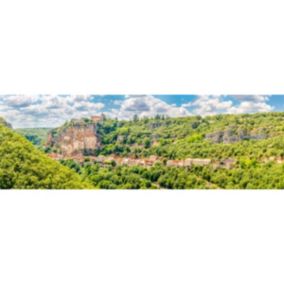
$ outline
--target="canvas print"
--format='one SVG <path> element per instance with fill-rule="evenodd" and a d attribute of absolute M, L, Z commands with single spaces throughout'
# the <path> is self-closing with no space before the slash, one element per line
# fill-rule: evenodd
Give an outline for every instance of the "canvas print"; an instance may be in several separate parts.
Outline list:
<path fill-rule="evenodd" d="M 62 95 L 18 95 L 0 95 L 0 189 L 190 189 L 284 189 L 284 95 Z"/>

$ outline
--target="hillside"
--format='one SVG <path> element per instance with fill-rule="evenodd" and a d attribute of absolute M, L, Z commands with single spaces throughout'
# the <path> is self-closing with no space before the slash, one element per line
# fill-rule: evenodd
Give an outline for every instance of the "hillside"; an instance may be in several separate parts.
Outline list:
<path fill-rule="evenodd" d="M 101 138 L 102 146 L 97 154 L 108 155 L 113 154 L 127 156 L 146 157 L 152 155 L 162 156 L 168 159 L 199 158 L 221 159 L 224 158 L 238 158 L 243 157 L 255 159 L 268 158 L 272 156 L 284 156 L 284 113 L 257 113 L 259 114 L 233 115 L 222 115 L 203 117 L 168 118 L 158 117 L 151 119 L 147 118 L 139 120 L 127 121 L 106 120 L 98 126 L 98 134 Z"/>
<path fill-rule="evenodd" d="M 12 128 L 12 125 L 4 120 L 1 116 L 0 118 L 0 126 L 3 125 L 1 126 L 5 126 L 9 128 Z"/>
<path fill-rule="evenodd" d="M 14 129 L 15 131 L 23 136 L 35 145 L 38 146 L 42 146 L 45 142 L 47 138 L 48 134 L 51 130 L 51 128 L 17 128 L 19 129 Z"/>
<path fill-rule="evenodd" d="M 59 141 L 48 148 L 50 155 L 59 160 L 90 181 L 95 187 L 102 188 L 244 188 L 252 189 L 257 188 L 284 188 L 283 176 L 284 172 L 284 113 L 258 113 L 256 114 L 234 115 L 220 115 L 204 117 L 194 116 L 179 118 L 168 118 L 160 116 L 153 118 L 138 119 L 137 117 L 130 121 L 121 121 L 110 119 L 106 119 L 96 122 L 94 136 L 100 143 L 95 145 L 93 149 L 86 148 L 81 140 L 76 144 L 76 139 L 71 135 L 60 140 L 68 144 L 72 140 L 72 145 L 81 145 L 75 155 L 66 155 L 60 150 L 62 146 Z M 72 133 L 70 129 L 79 127 L 77 122 L 76 126 L 67 123 L 60 128 L 53 130 L 53 135 L 60 138 L 62 133 Z M 92 124 L 88 119 L 83 121 Z"/>
<path fill-rule="evenodd" d="M 3 119 L 0 125 L 0 189 L 7 189 L 15 188 L 20 189 L 52 189 L 81 188 L 91 188 L 92 186 L 87 182 L 83 182 L 81 177 L 73 171 L 46 156 L 45 154 L 38 150 L 28 141 L 12 130 L 6 127 L 6 124 Z"/>
<path fill-rule="evenodd" d="M 234 115 L 221 115 L 204 117 L 196 116 L 177 118 L 166 118 L 158 116 L 154 118 L 135 119 L 131 121 L 122 121 L 107 119 L 94 123 L 89 119 L 75 120 L 66 123 L 60 127 L 52 130 L 44 129 L 34 129 L 16 130 L 27 138 L 34 135 L 36 140 L 40 140 L 42 144 L 48 146 L 48 151 L 63 154 L 62 147 L 64 143 L 66 147 L 77 145 L 83 156 L 113 155 L 125 157 L 147 157 L 154 155 L 168 159 L 203 158 L 209 158 L 215 160 L 230 158 L 238 159 L 242 157 L 256 159 L 260 159 L 284 156 L 284 113 L 260 113 L 256 114 Z M 88 139 L 96 138 L 97 142 L 91 143 L 88 147 Z"/>

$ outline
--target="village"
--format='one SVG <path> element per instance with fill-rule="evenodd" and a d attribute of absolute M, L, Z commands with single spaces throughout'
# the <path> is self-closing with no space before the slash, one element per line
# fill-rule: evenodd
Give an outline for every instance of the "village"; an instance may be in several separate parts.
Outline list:
<path fill-rule="evenodd" d="M 234 159 L 230 158 L 219 161 L 214 161 L 210 159 L 194 158 L 190 158 L 178 160 L 166 160 L 165 158 L 152 155 L 148 157 L 144 158 L 125 157 L 115 156 L 116 155 L 104 156 L 101 155 L 97 156 L 84 156 L 80 154 L 69 156 L 65 156 L 61 154 L 55 153 L 48 153 L 49 157 L 56 160 L 66 160 L 71 159 L 76 161 L 80 163 L 84 163 L 87 160 L 95 162 L 103 166 L 108 164 L 115 163 L 115 165 L 138 166 L 150 167 L 156 165 L 154 164 L 160 163 L 169 167 L 187 167 L 189 168 L 193 166 L 207 166 L 211 165 L 214 168 L 223 168 L 230 169 L 234 166 L 236 161 Z"/>
<path fill-rule="evenodd" d="M 86 161 L 91 161 L 97 163 L 102 166 L 106 166 L 110 164 L 119 165 L 151 167 L 158 163 L 170 167 L 184 167 L 188 168 L 196 166 L 210 166 L 215 169 L 221 168 L 228 169 L 232 169 L 236 164 L 236 159 L 229 157 L 221 159 L 199 158 L 188 157 L 183 159 L 167 159 L 164 157 L 153 155 L 138 158 L 137 156 L 130 155 L 126 157 L 112 154 L 107 156 L 100 155 L 96 155 L 95 150 L 101 148 L 101 139 L 97 132 L 97 124 L 105 120 L 103 115 L 90 116 L 89 120 L 85 121 L 81 119 L 72 119 L 69 124 L 63 128 L 58 130 L 58 134 L 54 136 L 50 132 L 49 134 L 46 145 L 56 150 L 47 154 L 54 160 L 73 160 L 81 164 L 82 164 Z M 223 143 L 226 143 L 232 133 L 228 131 L 226 132 L 219 132 L 208 135 L 208 139 L 212 139 L 214 143 L 219 142 L 214 140 L 223 136 Z M 280 157 L 271 157 L 262 159 L 263 163 L 275 162 L 279 164 L 284 163 L 284 159 Z M 241 138 L 243 138 L 243 133 L 239 133 Z M 121 140 L 121 136 L 118 136 L 117 140 Z"/>

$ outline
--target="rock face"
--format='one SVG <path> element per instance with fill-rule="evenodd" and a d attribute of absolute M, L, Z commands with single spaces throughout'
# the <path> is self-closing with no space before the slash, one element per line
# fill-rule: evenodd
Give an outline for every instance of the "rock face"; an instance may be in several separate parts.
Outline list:
<path fill-rule="evenodd" d="M 91 120 L 71 120 L 68 124 L 64 126 L 54 130 L 49 133 L 47 141 L 46 146 L 54 149 L 60 154 L 64 157 L 70 157 L 84 155 L 90 155 L 94 154 L 95 150 L 100 147 L 100 140 L 97 134 L 97 121 Z"/>
<path fill-rule="evenodd" d="M 252 134 L 245 130 L 241 130 L 235 131 L 231 129 L 229 129 L 222 131 L 218 131 L 214 133 L 206 134 L 205 137 L 206 139 L 210 140 L 214 143 L 232 143 L 244 140 L 256 140 L 267 139 L 267 134 L 263 133 Z"/>

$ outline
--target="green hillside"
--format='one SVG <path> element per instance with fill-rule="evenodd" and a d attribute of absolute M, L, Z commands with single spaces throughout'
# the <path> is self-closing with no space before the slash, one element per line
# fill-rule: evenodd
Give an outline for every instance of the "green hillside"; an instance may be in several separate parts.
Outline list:
<path fill-rule="evenodd" d="M 157 189 L 161 188 L 172 189 L 194 189 L 203 188 L 214 189 L 218 188 L 227 189 L 284 189 L 284 113 L 257 113 L 257 114 L 201 116 L 194 116 L 179 118 L 168 118 L 161 116 L 139 119 L 137 117 L 130 121 L 121 121 L 113 119 L 105 119 L 97 124 L 97 134 L 101 142 L 101 147 L 95 151 L 95 156 L 140 159 L 146 159 L 152 156 L 158 157 L 158 162 L 151 166 L 120 164 L 115 161 L 103 164 L 94 160 L 92 155 L 86 156 L 84 161 L 66 160 L 60 160 L 64 167 L 60 168 L 60 164 L 47 158 L 44 153 L 37 150 L 25 139 L 3 126 L 1 134 L 5 133 L 6 143 L 0 142 L 0 153 L 8 162 L 0 167 L 0 181 L 7 179 L 12 179 L 12 183 L 7 183 L 5 187 L 37 187 L 44 188 L 89 187 L 111 189 Z M 187 158 L 200 159 L 210 159 L 210 165 L 193 165 L 189 167 L 167 166 L 167 160 L 179 161 Z M 61 127 L 52 132 L 62 131 L 73 125 L 67 122 Z M 28 133 L 37 135 L 42 130 L 36 129 L 23 133 L 26 138 Z M 41 144 L 45 142 L 46 132 L 42 131 Z M 88 185 L 83 185 L 81 179 L 87 181 Z M 12 160 L 17 163 L 9 162 L 10 156 Z M 6 167 L 4 175 L 2 167 Z M 88 124 L 88 119 L 82 120 Z M 67 166 L 72 170 L 67 172 Z M 50 148 L 51 152 L 57 150 Z"/>
<path fill-rule="evenodd" d="M 106 189 L 157 189 L 161 188 L 166 189 L 284 189 L 284 165 L 271 161 L 267 163 L 258 162 L 250 159 L 242 159 L 232 168 L 215 168 L 211 165 L 205 166 L 179 167 L 171 167 L 158 163 L 150 167 L 120 165 L 110 164 L 102 166 L 95 162 L 87 161 L 80 163 L 70 160 L 63 160 L 62 163 L 79 173 L 97 188 Z"/>
<path fill-rule="evenodd" d="M 5 126 L 9 128 L 12 128 L 11 124 L 10 124 L 7 122 L 1 117 L 0 118 L 0 125 Z"/>
<path fill-rule="evenodd" d="M 256 114 L 234 115 L 220 115 L 204 117 L 196 116 L 180 118 L 167 118 L 159 117 L 128 121 L 106 120 L 100 124 L 98 131 L 102 138 L 103 145 L 98 153 L 105 155 L 114 154 L 126 156 L 133 155 L 137 157 L 144 157 L 152 155 L 161 156 L 170 159 L 181 159 L 186 157 L 219 159 L 224 158 L 243 158 L 260 159 L 265 157 L 278 156 L 284 157 L 284 113 L 260 113 Z"/>
<path fill-rule="evenodd" d="M 38 146 L 42 146 L 45 141 L 46 141 L 48 133 L 51 129 L 49 128 L 17 128 L 19 129 L 15 129 L 15 131 L 23 136 L 35 145 Z"/>
<path fill-rule="evenodd" d="M 3 121 L 0 125 L 0 189 L 9 189 L 13 188 L 20 189 L 52 189 L 81 188 L 88 188 L 92 187 L 89 183 L 83 182 L 81 177 L 73 171 L 46 156 L 45 154 L 35 148 L 31 143 L 9 128 L 8 129 Z"/>
<path fill-rule="evenodd" d="M 220 115 L 204 117 L 167 118 L 159 116 L 154 118 L 136 119 L 129 121 L 122 121 L 106 119 L 98 125 L 98 134 L 103 142 L 101 148 L 97 150 L 97 155 L 112 155 L 125 157 L 144 158 L 154 155 L 160 158 L 161 162 L 151 167 L 118 165 L 114 162 L 103 166 L 88 159 L 83 163 L 77 163 L 73 161 L 62 161 L 62 162 L 88 179 L 97 188 L 145 188 L 192 189 L 196 188 L 259 189 L 265 188 L 272 189 L 284 189 L 284 113 L 257 113 L 259 114 L 231 115 Z M 206 158 L 212 160 L 212 164 L 204 166 L 180 167 L 170 167 L 165 165 L 167 160 L 179 160 L 187 158 Z M 228 167 L 215 167 L 214 163 L 233 159 L 235 165 Z"/>

